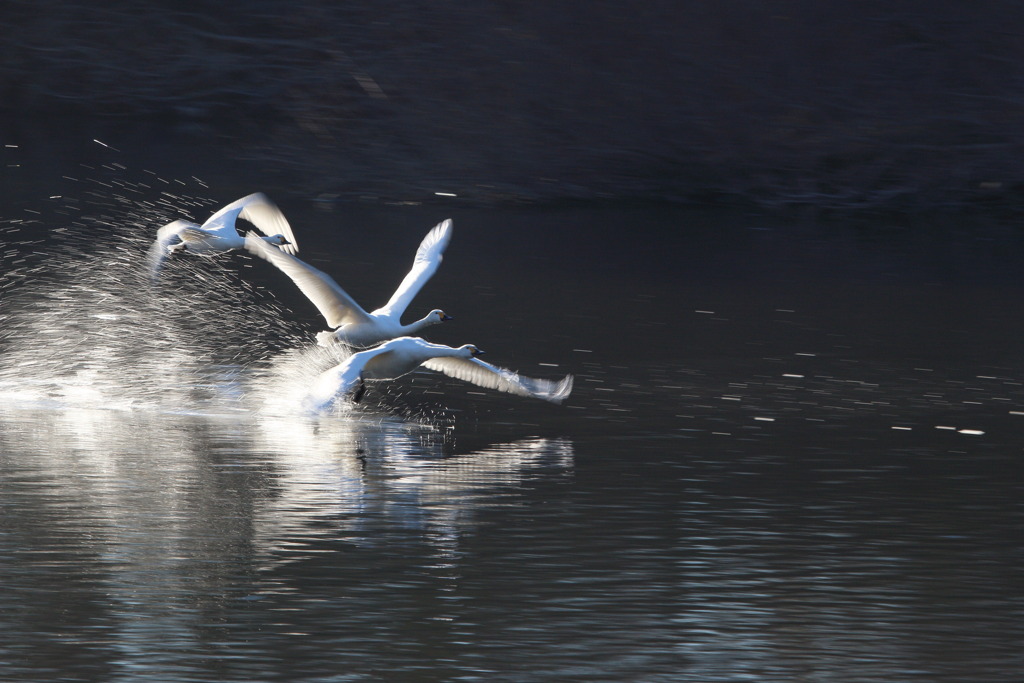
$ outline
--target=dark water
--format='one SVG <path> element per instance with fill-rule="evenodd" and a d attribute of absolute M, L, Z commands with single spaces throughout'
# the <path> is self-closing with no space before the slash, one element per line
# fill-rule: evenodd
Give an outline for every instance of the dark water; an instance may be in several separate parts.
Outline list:
<path fill-rule="evenodd" d="M 457 229 L 443 266 L 409 313 L 440 306 L 457 318 L 429 335 L 438 342 L 479 344 L 493 362 L 536 376 L 576 375 L 576 390 L 563 407 L 490 393 L 423 374 L 370 389 L 363 409 L 318 420 L 290 414 L 282 403 L 327 358 L 304 350 L 321 324 L 310 305 L 265 264 L 244 256 L 174 264 L 160 293 L 145 288 L 137 263 L 157 225 L 184 212 L 199 218 L 250 190 L 95 162 L 74 179 L 20 188 L 5 214 L 0 440 L 0 674 L 3 680 L 178 681 L 1018 681 L 1024 668 L 1024 601 L 1021 455 L 1024 420 L 1020 301 L 1024 240 L 1010 228 L 949 222 L 926 226 L 770 220 L 754 215 L 624 205 L 486 210 L 439 198 L 416 205 L 343 204 L 280 196 L 307 258 L 369 305 L 387 298 L 431 224 L 452 215 Z"/>

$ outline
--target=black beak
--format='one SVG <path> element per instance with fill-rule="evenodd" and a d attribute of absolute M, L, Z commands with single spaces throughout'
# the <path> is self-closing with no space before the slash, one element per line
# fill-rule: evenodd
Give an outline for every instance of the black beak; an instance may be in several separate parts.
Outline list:
<path fill-rule="evenodd" d="M 446 314 L 442 314 L 441 318 L 441 321 L 449 321 L 454 319 L 453 317 Z"/>
<path fill-rule="evenodd" d="M 482 355 L 486 352 L 480 349 L 475 349 L 474 353 L 472 354 L 474 358 L 475 357 Z"/>

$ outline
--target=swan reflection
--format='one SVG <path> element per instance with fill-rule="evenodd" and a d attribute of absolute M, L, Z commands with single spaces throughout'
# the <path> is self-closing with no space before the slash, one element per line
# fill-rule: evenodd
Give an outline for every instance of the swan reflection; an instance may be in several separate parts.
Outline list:
<path fill-rule="evenodd" d="M 438 429 L 393 419 L 261 420 L 253 413 L 217 417 L 83 409 L 26 409 L 0 405 L 0 501 L 5 523 L 0 543 L 0 580 L 5 587 L 5 611 L 71 629 L 103 629 L 103 644 L 75 652 L 76 658 L 123 661 L 137 678 L 188 677 L 187 662 L 213 624 L 239 616 L 253 600 L 273 601 L 302 589 L 293 575 L 278 570 L 297 561 L 343 568 L 353 548 L 446 576 L 457 571 L 455 554 L 462 534 L 473 525 L 475 512 L 493 504 L 537 468 L 556 473 L 571 471 L 574 451 L 569 441 L 529 438 L 453 455 L 449 437 Z M 81 626 L 67 612 L 67 604 L 92 605 Z M 11 628 L 28 628 L 16 618 Z"/>
<path fill-rule="evenodd" d="M 253 540 L 262 562 L 279 562 L 302 555 L 302 543 L 331 538 L 358 544 L 379 544 L 381 536 L 402 530 L 448 546 L 471 521 L 476 508 L 492 504 L 519 485 L 531 470 L 543 468 L 561 473 L 572 471 L 573 444 L 565 439 L 526 438 L 508 443 L 494 444 L 464 453 L 449 454 L 448 436 L 435 428 L 391 419 L 375 420 L 346 419 L 295 421 L 286 432 L 271 427 L 260 430 L 255 449 L 274 458 L 272 495 L 261 498 L 252 510 Z"/>
<path fill-rule="evenodd" d="M 6 455 L 0 464 L 0 490 L 18 484 L 20 495 L 39 496 L 41 505 L 57 500 L 49 527 L 86 528 L 81 536 L 62 535 L 64 542 L 86 546 L 129 571 L 138 553 L 158 553 L 181 562 L 236 563 L 235 553 L 245 551 L 261 568 L 298 558 L 322 541 L 373 545 L 401 541 L 410 533 L 421 540 L 443 539 L 448 546 L 473 519 L 475 509 L 498 503 L 534 471 L 563 474 L 573 470 L 573 446 L 569 440 L 531 437 L 458 453 L 445 430 L 391 418 L 355 416 L 316 420 L 260 420 L 256 414 L 201 416 L 82 409 L 17 409 L 0 407 L 0 442 Z"/>

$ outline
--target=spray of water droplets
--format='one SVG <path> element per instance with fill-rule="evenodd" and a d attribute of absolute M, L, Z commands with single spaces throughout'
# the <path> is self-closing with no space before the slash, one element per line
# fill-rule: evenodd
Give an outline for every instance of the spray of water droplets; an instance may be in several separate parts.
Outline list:
<path fill-rule="evenodd" d="M 244 272 L 262 265 L 245 255 L 230 254 L 214 258 L 186 257 L 172 259 L 156 284 L 151 281 L 145 256 L 159 226 L 181 217 L 201 222 L 231 197 L 214 200 L 198 195 L 207 188 L 199 181 L 133 181 L 124 167 L 103 167 L 85 181 L 74 179 L 81 192 L 52 196 L 22 217 L 0 218 L 0 352 L 5 360 L 0 368 L 0 397 L 15 402 L 196 413 L 288 409 L 287 397 L 299 390 L 313 374 L 338 361 L 337 351 L 309 349 L 308 336 L 266 289 L 253 285 Z M 284 354 L 285 361 L 269 371 L 269 361 L 289 349 L 302 349 Z"/>

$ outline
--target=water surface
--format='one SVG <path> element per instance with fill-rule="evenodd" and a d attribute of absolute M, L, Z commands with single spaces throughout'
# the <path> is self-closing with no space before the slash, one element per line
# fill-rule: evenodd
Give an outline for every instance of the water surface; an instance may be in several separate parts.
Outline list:
<path fill-rule="evenodd" d="M 371 388 L 363 407 L 316 419 L 289 412 L 289 397 L 333 357 L 310 347 L 321 323 L 314 309 L 265 263 L 243 256 L 172 263 L 159 290 L 150 289 L 138 261 L 157 225 L 186 213 L 202 220 L 220 204 L 259 188 L 227 188 L 192 177 L 164 176 L 99 160 L 77 178 L 13 198 L 5 217 L 2 292 L 4 366 L 0 372 L 0 672 L 5 680 L 188 681 L 603 681 L 1015 681 L 1022 669 L 1021 480 L 1024 378 L 1019 369 L 1021 238 L 996 225 L 909 227 L 768 220 L 755 215 L 624 205 L 485 210 L 439 199 L 408 207 L 281 198 L 306 257 L 370 306 L 387 299 L 430 225 L 451 215 L 457 231 L 442 268 L 409 312 L 441 306 L 456 318 L 430 336 L 439 342 L 479 344 L 493 362 L 536 376 L 576 375 L 575 392 L 563 407 L 488 392 L 423 373 Z"/>

